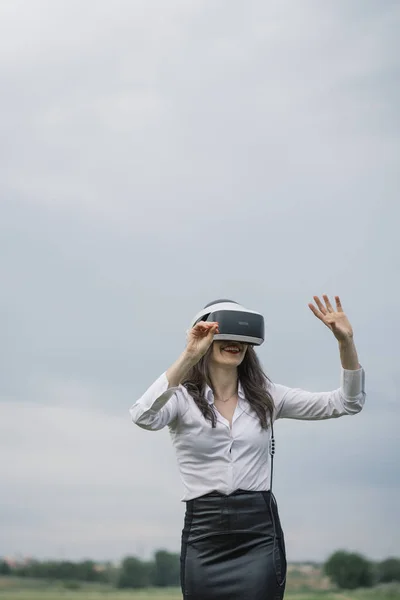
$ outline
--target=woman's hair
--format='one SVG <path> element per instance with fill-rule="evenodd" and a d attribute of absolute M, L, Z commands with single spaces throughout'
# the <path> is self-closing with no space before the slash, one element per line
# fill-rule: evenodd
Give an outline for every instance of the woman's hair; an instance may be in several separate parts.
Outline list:
<path fill-rule="evenodd" d="M 238 376 L 247 400 L 258 416 L 262 428 L 267 429 L 268 425 L 268 417 L 272 418 L 274 407 L 273 399 L 267 388 L 267 383 L 270 381 L 264 372 L 262 368 L 256 352 L 252 346 L 248 346 L 246 353 L 242 362 L 238 367 Z M 205 384 L 212 388 L 208 365 L 210 355 L 212 351 L 212 344 L 207 352 L 196 365 L 192 367 L 184 379 L 181 383 L 187 390 L 193 398 L 205 418 L 211 421 L 212 427 L 216 427 L 216 416 L 214 407 L 209 404 L 205 397 Z"/>

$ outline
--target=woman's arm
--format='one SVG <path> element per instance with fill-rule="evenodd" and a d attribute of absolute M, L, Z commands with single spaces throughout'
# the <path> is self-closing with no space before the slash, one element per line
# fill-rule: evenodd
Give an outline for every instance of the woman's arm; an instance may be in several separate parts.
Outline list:
<path fill-rule="evenodd" d="M 356 370 L 360 368 L 360 365 L 358 359 L 357 351 L 354 343 L 354 339 L 352 337 L 338 342 L 339 348 L 340 357 L 342 368 L 348 370 Z"/>
<path fill-rule="evenodd" d="M 214 335 L 218 330 L 218 323 L 208 322 L 210 323 L 199 323 L 189 331 L 186 349 L 171 367 L 157 379 L 143 395 L 143 396 L 132 405 L 129 411 L 133 422 L 142 428 L 153 431 L 159 430 L 172 423 L 178 418 L 180 410 L 179 401 L 184 403 L 186 399 L 180 392 L 180 383 L 188 372 L 200 359 L 207 351 L 213 341 Z M 181 410 L 185 411 L 184 405 Z"/>
<path fill-rule="evenodd" d="M 336 390 L 325 392 L 312 392 L 297 388 L 291 388 L 277 384 L 273 386 L 271 390 L 276 408 L 275 419 L 286 418 L 304 420 L 322 420 L 349 415 L 354 415 L 360 412 L 364 405 L 366 396 L 364 388 L 365 375 L 364 370 L 361 368 L 357 370 L 348 370 L 342 369 L 340 387 Z"/>
<path fill-rule="evenodd" d="M 365 381 L 365 373 L 359 362 L 353 336 L 353 330 L 347 317 L 343 311 L 339 297 L 335 297 L 337 311 L 333 310 L 328 298 L 324 294 L 325 308 L 318 297 L 314 296 L 318 309 L 312 304 L 308 304 L 311 310 L 333 333 L 338 341 L 340 358 L 342 367 L 340 388 L 330 392 L 310 392 L 296 388 L 290 388 L 280 385 L 274 386 L 274 391 L 276 410 L 276 418 L 287 418 L 313 420 L 333 418 L 345 415 L 355 414 L 361 411 L 364 405 L 366 396 L 364 387 Z"/>
<path fill-rule="evenodd" d="M 178 417 L 178 398 L 177 393 L 179 386 L 171 387 L 167 378 L 166 373 L 163 373 L 146 391 L 131 407 L 129 411 L 133 422 L 141 428 L 152 431 L 157 431 L 173 423 Z"/>
<path fill-rule="evenodd" d="M 166 374 L 170 387 L 174 387 L 179 386 L 181 382 L 189 371 L 199 360 L 195 358 L 185 350 L 172 366 L 167 370 Z"/>

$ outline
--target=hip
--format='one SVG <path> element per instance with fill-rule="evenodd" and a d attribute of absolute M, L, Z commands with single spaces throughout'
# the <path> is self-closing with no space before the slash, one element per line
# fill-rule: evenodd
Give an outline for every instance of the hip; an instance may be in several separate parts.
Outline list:
<path fill-rule="evenodd" d="M 221 533 L 226 534 L 231 533 L 236 535 L 241 533 L 256 537 L 260 536 L 272 539 L 277 537 L 283 539 L 283 532 L 276 500 L 271 491 L 246 491 L 240 489 L 228 495 L 215 492 L 187 501 L 186 507 L 183 533 L 188 541 L 194 541 Z"/>
<path fill-rule="evenodd" d="M 284 536 L 278 512 L 277 504 L 272 492 L 237 491 L 227 496 L 217 493 L 209 494 L 187 502 L 181 548 L 181 580 L 185 598 L 243 598 L 247 592 L 238 590 L 239 581 L 243 581 L 239 586 L 262 591 L 252 595 L 253 598 L 282 598 L 285 584 L 287 566 Z M 202 590 L 206 582 L 215 591 L 191 596 L 188 590 Z M 235 590 L 235 594 L 228 592 L 231 588 Z M 224 592 L 220 593 L 222 585 Z"/>

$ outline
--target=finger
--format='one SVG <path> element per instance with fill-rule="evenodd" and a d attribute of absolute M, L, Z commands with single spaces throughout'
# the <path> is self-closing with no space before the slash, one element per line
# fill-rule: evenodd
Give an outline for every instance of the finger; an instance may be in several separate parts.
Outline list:
<path fill-rule="evenodd" d="M 216 322 L 210 322 L 206 324 L 208 330 L 211 331 L 217 329 L 218 329 L 218 323 Z"/>
<path fill-rule="evenodd" d="M 323 296 L 324 301 L 328 310 L 328 312 L 334 312 L 334 310 L 327 295 L 325 293 Z"/>
<path fill-rule="evenodd" d="M 323 320 L 324 315 L 311 303 L 308 304 L 308 305 L 311 310 L 316 317 L 323 321 L 324 319 Z"/>
<path fill-rule="evenodd" d="M 341 302 L 339 296 L 335 296 L 336 305 L 337 309 L 337 312 L 343 312 L 343 310 Z"/>
<path fill-rule="evenodd" d="M 319 309 L 324 316 L 327 312 L 327 311 L 320 300 L 319 297 L 315 296 L 313 296 L 314 299 Z"/>
<path fill-rule="evenodd" d="M 327 317 L 317 310 L 312 303 L 307 304 L 317 318 L 321 320 L 327 327 L 331 329 L 331 327 L 330 323 L 328 323 L 326 319 Z"/>
<path fill-rule="evenodd" d="M 201 330 L 207 330 L 211 328 L 217 324 L 213 322 L 209 322 L 201 321 L 195 325 L 194 329 Z"/>
<path fill-rule="evenodd" d="M 194 331 L 195 335 L 205 336 L 206 337 L 210 335 L 213 335 L 219 331 L 218 327 L 218 323 L 214 322 L 200 322 L 194 327 Z"/>
<path fill-rule="evenodd" d="M 208 325 L 207 325 L 203 322 L 204 323 L 199 323 L 194 326 L 192 330 L 193 337 L 194 336 L 200 338 L 206 336 L 208 333 L 209 329 Z"/>
<path fill-rule="evenodd" d="M 218 323 L 210 323 L 207 334 L 211 334 L 213 335 L 219 331 Z"/>

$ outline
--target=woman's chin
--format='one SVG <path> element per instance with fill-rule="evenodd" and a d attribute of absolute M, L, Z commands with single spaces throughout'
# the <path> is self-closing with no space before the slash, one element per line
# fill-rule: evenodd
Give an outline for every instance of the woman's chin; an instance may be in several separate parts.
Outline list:
<path fill-rule="evenodd" d="M 227 352 L 224 356 L 218 357 L 217 362 L 216 360 L 217 364 L 224 365 L 239 366 L 243 359 L 243 357 L 242 353 L 241 353 L 237 355 L 233 355 L 233 354 L 229 356 Z"/>

